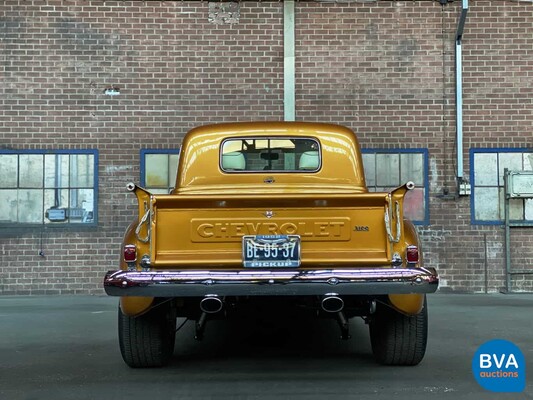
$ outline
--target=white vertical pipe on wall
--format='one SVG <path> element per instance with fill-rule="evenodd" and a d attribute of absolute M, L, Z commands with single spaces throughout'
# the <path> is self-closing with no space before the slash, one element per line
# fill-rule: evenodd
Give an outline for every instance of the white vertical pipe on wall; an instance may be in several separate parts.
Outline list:
<path fill-rule="evenodd" d="M 457 146 L 456 150 L 457 158 L 457 179 L 460 181 L 463 177 L 464 173 L 463 168 L 463 158 L 464 160 L 463 151 L 463 108 L 462 85 L 462 46 L 461 41 L 456 41 L 455 49 L 456 59 L 456 131 L 456 138 Z"/>
<path fill-rule="evenodd" d="M 461 13 L 457 28 L 455 39 L 455 55 L 456 77 L 456 138 L 457 146 L 456 150 L 457 156 L 457 179 L 459 184 L 463 182 L 464 171 L 463 170 L 464 161 L 463 152 L 463 93 L 462 56 L 462 38 L 468 10 L 468 0 L 463 0 Z"/>
<path fill-rule="evenodd" d="M 285 0 L 284 3 L 284 121 L 295 121 L 295 4 L 294 0 Z"/>

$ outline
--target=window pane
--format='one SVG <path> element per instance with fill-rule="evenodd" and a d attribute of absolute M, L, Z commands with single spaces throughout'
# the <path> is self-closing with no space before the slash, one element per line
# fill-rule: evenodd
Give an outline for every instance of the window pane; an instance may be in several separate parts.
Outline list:
<path fill-rule="evenodd" d="M 423 154 L 417 153 L 402 153 L 400 157 L 401 157 L 401 174 L 400 185 L 409 181 L 413 181 L 417 186 L 424 186 L 424 161 Z"/>
<path fill-rule="evenodd" d="M 526 170 L 533 170 L 533 153 L 523 153 L 523 169 Z"/>
<path fill-rule="evenodd" d="M 498 186 L 498 181 L 497 153 L 474 153 L 474 180 L 476 186 Z"/>
<path fill-rule="evenodd" d="M 148 187 L 168 187 L 169 166 L 167 154 L 145 154 L 145 185 Z"/>
<path fill-rule="evenodd" d="M 44 215 L 44 223 L 53 223 L 66 222 L 68 217 L 68 197 L 69 193 L 68 189 L 44 189 L 44 203 L 43 207 Z"/>
<path fill-rule="evenodd" d="M 268 141 L 263 139 L 262 141 L 261 139 L 259 140 L 251 141 L 249 142 L 253 144 L 255 141 L 255 148 L 258 149 L 267 149 L 268 147 Z"/>
<path fill-rule="evenodd" d="M 69 222 L 74 223 L 90 223 L 94 222 L 94 189 L 75 189 L 70 191 L 70 201 L 69 218 Z"/>
<path fill-rule="evenodd" d="M 491 188 L 476 187 L 474 196 L 475 212 L 475 219 L 480 220 L 497 220 L 499 217 L 499 195 L 497 187 Z"/>
<path fill-rule="evenodd" d="M 37 154 L 19 154 L 19 187 L 24 188 L 43 188 L 43 155 Z"/>
<path fill-rule="evenodd" d="M 61 154 L 53 155 L 45 155 L 45 168 L 44 172 L 45 182 L 45 188 L 65 188 L 69 186 L 69 156 Z"/>
<path fill-rule="evenodd" d="M 0 154 L 0 188 L 17 188 L 17 178 L 18 156 L 15 154 Z"/>
<path fill-rule="evenodd" d="M 291 152 L 285 152 L 284 154 L 283 152 L 284 158 L 284 165 L 279 166 L 283 168 L 286 170 L 296 170 L 297 166 L 296 165 L 296 154 Z M 300 155 L 299 162 L 301 162 L 302 158 Z"/>
<path fill-rule="evenodd" d="M 43 195 L 43 190 L 33 189 L 29 189 L 25 190 L 18 190 L 18 222 L 25 223 L 42 223 Z"/>
<path fill-rule="evenodd" d="M 399 177 L 399 154 L 376 154 L 376 184 L 380 186 L 391 186 L 395 187 L 399 186 L 400 182 Z"/>
<path fill-rule="evenodd" d="M 375 163 L 375 154 L 362 154 L 362 157 L 364 166 L 365 174 L 365 178 L 367 186 L 375 186 L 376 184 L 376 179 L 375 174 L 376 176 Z"/>
<path fill-rule="evenodd" d="M 523 155 L 522 153 L 499 153 L 499 185 L 502 186 L 504 185 L 504 179 L 503 177 L 505 168 L 515 171 L 521 171 L 523 167 L 522 159 Z"/>
<path fill-rule="evenodd" d="M 299 171 L 303 173 L 309 173 L 319 171 L 321 163 L 319 144 L 315 139 L 309 138 L 279 138 L 273 139 L 258 137 L 257 138 L 237 139 L 230 139 L 223 142 L 220 158 L 222 170 L 226 172 L 259 171 L 265 170 L 282 172 L 287 171 Z"/>
<path fill-rule="evenodd" d="M 94 184 L 94 155 L 90 154 L 74 154 L 70 156 L 70 187 L 87 188 L 91 188 Z"/>
<path fill-rule="evenodd" d="M 524 200 L 522 199 L 511 199 L 509 204 L 510 218 L 512 220 L 523 220 L 524 218 Z M 501 201 L 503 205 L 502 207 L 504 207 L 504 203 L 503 190 L 502 192 L 502 197 Z M 502 214 L 502 219 L 504 219 L 504 214 Z"/>
<path fill-rule="evenodd" d="M 179 154 L 170 154 L 169 157 L 169 187 L 174 187 L 176 180 L 177 171 L 179 159 Z"/>
<path fill-rule="evenodd" d="M 45 207 L 54 208 L 68 208 L 68 190 L 62 189 L 45 189 L 44 192 L 44 203 Z"/>
<path fill-rule="evenodd" d="M 0 223 L 13 223 L 17 222 L 17 212 L 18 208 L 17 206 L 18 192 L 15 188 L 14 190 L 0 190 Z"/>
<path fill-rule="evenodd" d="M 404 204 L 404 216 L 409 219 L 419 221 L 423 221 L 425 218 L 425 193 L 424 189 L 416 188 L 407 192 L 405 197 Z"/>
<path fill-rule="evenodd" d="M 166 188 L 148 188 L 150 193 L 157 194 L 169 194 L 169 190 Z"/>
<path fill-rule="evenodd" d="M 533 221 L 533 199 L 526 199 L 524 208 L 525 220 L 532 221 Z"/>

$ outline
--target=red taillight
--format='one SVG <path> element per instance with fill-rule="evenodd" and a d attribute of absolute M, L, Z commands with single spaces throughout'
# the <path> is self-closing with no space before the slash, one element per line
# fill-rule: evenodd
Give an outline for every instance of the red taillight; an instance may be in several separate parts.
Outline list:
<path fill-rule="evenodd" d="M 128 263 L 131 262 L 135 262 L 137 257 L 136 254 L 136 246 L 134 245 L 125 245 L 124 248 L 124 261 Z"/>
<path fill-rule="evenodd" d="M 406 254 L 406 258 L 408 263 L 418 263 L 419 261 L 419 254 L 418 247 L 413 245 L 411 245 L 407 247 Z"/>

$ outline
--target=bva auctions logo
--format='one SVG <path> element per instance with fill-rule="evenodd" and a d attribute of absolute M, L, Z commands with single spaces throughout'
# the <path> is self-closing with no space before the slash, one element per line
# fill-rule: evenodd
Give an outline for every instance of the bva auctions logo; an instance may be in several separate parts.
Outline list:
<path fill-rule="evenodd" d="M 519 348 L 511 342 L 505 340 L 497 339 L 485 343 L 479 347 L 472 360 L 472 369 L 475 378 L 480 385 L 487 390 L 495 392 L 521 392 L 525 390 L 526 380 L 525 359 Z"/>

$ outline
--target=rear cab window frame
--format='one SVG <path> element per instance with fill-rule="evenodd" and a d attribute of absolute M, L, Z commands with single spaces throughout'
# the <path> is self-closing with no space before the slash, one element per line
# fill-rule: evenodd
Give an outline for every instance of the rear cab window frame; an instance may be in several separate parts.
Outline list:
<path fill-rule="evenodd" d="M 219 158 L 219 167 L 222 172 L 228 174 L 271 173 L 316 173 L 320 171 L 322 167 L 322 147 L 318 138 L 311 136 L 244 136 L 242 137 L 236 137 L 226 138 L 220 143 Z M 267 141 L 270 140 L 292 140 L 311 141 L 316 144 L 316 149 L 306 150 L 307 151 L 318 151 L 318 165 L 316 168 L 308 169 L 301 169 L 297 168 L 284 170 L 280 169 L 232 169 L 223 168 L 223 155 L 232 152 L 224 153 L 225 143 L 234 141 L 236 142 L 253 141 L 255 140 Z M 241 151 L 246 158 L 246 151 L 243 150 L 241 144 L 241 150 L 233 150 L 236 151 Z M 295 151 L 291 154 L 299 155 Z M 300 158 L 305 151 L 299 154 Z M 298 160 L 295 159 L 295 167 Z M 282 148 L 277 148 L 273 147 L 273 149 L 280 149 Z"/>

